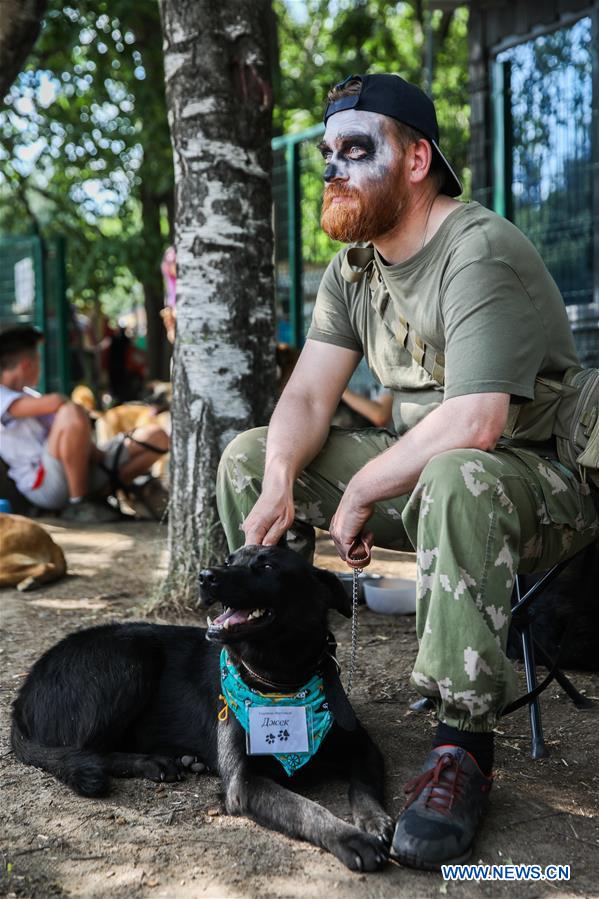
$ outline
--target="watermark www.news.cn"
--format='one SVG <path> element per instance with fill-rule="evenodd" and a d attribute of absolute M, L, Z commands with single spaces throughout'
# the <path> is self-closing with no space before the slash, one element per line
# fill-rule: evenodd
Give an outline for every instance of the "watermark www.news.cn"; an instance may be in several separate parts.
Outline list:
<path fill-rule="evenodd" d="M 544 867 L 530 864 L 454 864 L 452 865 L 442 865 L 441 872 L 444 880 L 449 881 L 570 881 L 570 865 L 548 865 Z"/>

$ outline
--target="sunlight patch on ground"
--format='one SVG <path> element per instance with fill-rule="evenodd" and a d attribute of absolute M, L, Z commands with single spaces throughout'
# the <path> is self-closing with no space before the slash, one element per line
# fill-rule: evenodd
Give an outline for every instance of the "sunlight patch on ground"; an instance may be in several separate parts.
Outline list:
<path fill-rule="evenodd" d="M 107 607 L 109 603 L 87 598 L 74 599 L 60 598 L 56 599 L 44 598 L 46 599 L 31 600 L 30 605 L 48 609 L 61 610 L 99 610 Z"/>
<path fill-rule="evenodd" d="M 63 547 L 75 546 L 88 547 L 93 547 L 101 543 L 103 548 L 107 549 L 117 543 L 123 551 L 132 548 L 135 542 L 134 537 L 126 535 L 121 532 L 102 530 L 97 525 L 87 530 L 61 528 L 54 526 L 45 525 L 46 529 L 52 534 Z"/>

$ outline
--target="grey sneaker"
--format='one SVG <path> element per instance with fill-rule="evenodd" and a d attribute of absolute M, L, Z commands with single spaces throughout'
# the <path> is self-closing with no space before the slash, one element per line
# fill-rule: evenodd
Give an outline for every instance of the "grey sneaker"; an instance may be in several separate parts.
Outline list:
<path fill-rule="evenodd" d="M 404 865 L 427 870 L 438 870 L 442 864 L 463 862 L 469 857 L 474 839 L 487 805 L 493 778 L 484 776 L 471 755 L 461 748 L 447 745 L 433 749 L 423 766 L 422 773 L 411 779 L 404 788 L 408 796 L 406 805 L 397 822 L 390 852 L 391 857 Z"/>
<path fill-rule="evenodd" d="M 61 513 L 60 518 L 64 521 L 83 524 L 102 523 L 111 523 L 123 520 L 123 515 L 115 508 L 111 506 L 105 501 L 97 500 L 84 499 L 77 503 L 70 503 Z"/>

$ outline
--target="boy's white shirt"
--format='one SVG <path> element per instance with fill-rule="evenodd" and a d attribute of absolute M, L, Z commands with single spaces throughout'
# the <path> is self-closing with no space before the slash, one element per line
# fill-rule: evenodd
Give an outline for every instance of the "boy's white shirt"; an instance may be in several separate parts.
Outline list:
<path fill-rule="evenodd" d="M 0 384 L 0 456 L 8 466 L 8 474 L 15 483 L 18 489 L 22 491 L 31 489 L 37 478 L 48 430 L 43 421 L 35 417 L 14 418 L 10 414 L 10 408 L 17 399 L 27 395 L 24 391 L 16 391 Z"/>

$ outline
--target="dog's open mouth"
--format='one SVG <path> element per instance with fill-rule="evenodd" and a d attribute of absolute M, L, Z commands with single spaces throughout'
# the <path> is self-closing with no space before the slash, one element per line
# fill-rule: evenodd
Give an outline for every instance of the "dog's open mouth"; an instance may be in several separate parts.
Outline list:
<path fill-rule="evenodd" d="M 224 612 L 213 620 L 209 616 L 207 619 L 208 629 L 210 636 L 215 636 L 218 634 L 224 637 L 239 631 L 251 630 L 259 628 L 267 624 L 274 614 L 268 609 L 264 608 L 248 609 L 239 609 L 225 608 Z"/>

